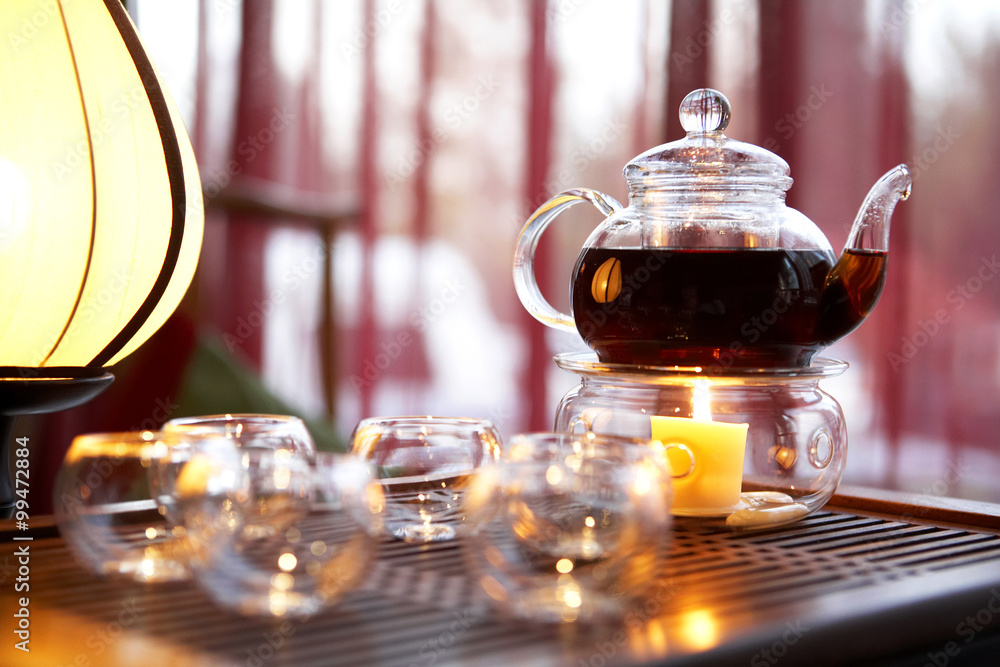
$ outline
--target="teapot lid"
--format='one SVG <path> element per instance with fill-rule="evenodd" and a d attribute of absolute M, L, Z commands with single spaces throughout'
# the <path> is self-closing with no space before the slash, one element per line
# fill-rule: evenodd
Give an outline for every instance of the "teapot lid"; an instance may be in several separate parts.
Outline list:
<path fill-rule="evenodd" d="M 740 186 L 766 185 L 786 190 L 792 185 L 788 164 L 779 156 L 761 147 L 727 138 L 723 133 L 730 120 L 730 105 L 728 99 L 719 91 L 709 88 L 702 88 L 689 93 L 681 103 L 679 111 L 681 125 L 687 133 L 685 138 L 655 147 L 632 159 L 626 166 L 623 172 L 631 190 L 670 187 Z"/>

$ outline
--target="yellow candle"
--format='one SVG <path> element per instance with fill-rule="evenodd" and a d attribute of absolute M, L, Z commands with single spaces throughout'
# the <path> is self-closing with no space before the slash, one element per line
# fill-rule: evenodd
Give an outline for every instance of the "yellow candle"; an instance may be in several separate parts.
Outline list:
<path fill-rule="evenodd" d="M 672 470 L 674 494 L 673 509 L 674 514 L 700 516 L 716 514 L 726 514 L 736 509 L 740 500 L 745 448 L 748 425 L 663 416 L 651 416 L 652 439 L 660 441 L 667 449 L 666 454 Z"/>

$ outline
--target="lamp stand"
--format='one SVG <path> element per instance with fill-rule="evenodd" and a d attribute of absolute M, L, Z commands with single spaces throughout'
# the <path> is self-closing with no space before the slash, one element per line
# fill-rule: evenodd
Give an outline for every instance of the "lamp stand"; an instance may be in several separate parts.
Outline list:
<path fill-rule="evenodd" d="M 80 405 L 94 398 L 112 383 L 114 375 L 102 368 L 72 367 L 30 368 L 26 367 L 0 367 L 0 520 L 11 518 L 14 514 L 17 500 L 16 485 L 10 466 L 14 427 L 17 416 L 59 411 Z"/>

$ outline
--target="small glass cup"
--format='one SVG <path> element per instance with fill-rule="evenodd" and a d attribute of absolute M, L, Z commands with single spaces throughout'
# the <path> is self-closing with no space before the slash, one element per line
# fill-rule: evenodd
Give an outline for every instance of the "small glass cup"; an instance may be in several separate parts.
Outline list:
<path fill-rule="evenodd" d="M 301 455 L 312 462 L 316 453 L 315 443 L 304 422 L 298 417 L 286 415 L 247 413 L 183 417 L 167 421 L 162 428 L 165 438 L 183 436 L 187 438 L 212 436 L 221 434 L 234 440 L 241 446 L 249 445 L 274 449 L 286 449 Z"/>
<path fill-rule="evenodd" d="M 305 425 L 299 418 L 291 416 L 255 414 L 228 414 L 180 418 L 169 421 L 163 426 L 163 437 L 170 451 L 170 458 L 177 464 L 183 464 L 193 453 L 192 447 L 219 438 L 228 440 L 239 449 L 248 476 L 246 492 L 234 500 L 242 505 L 242 531 L 263 534 L 278 532 L 307 512 L 309 503 L 310 465 L 316 458 L 315 444 Z M 172 492 L 168 483 L 162 498 L 164 506 L 172 501 Z"/>
<path fill-rule="evenodd" d="M 273 532 L 277 530 L 247 530 L 247 524 L 253 525 L 259 511 L 253 501 L 255 497 L 253 482 L 255 475 L 248 465 L 246 455 L 231 438 L 219 435 L 186 440 L 163 441 L 161 454 L 153 460 L 150 471 L 152 493 L 159 511 L 172 533 L 185 539 L 189 561 L 205 560 L 208 550 L 216 547 L 220 540 L 233 539 L 243 532 Z"/>
<path fill-rule="evenodd" d="M 217 525 L 204 523 L 204 512 L 184 513 L 185 524 L 195 543 L 211 547 L 195 551 L 192 570 L 197 583 L 220 606 L 244 615 L 302 618 L 310 616 L 335 603 L 347 592 L 361 583 L 377 551 L 377 518 L 382 509 L 381 491 L 364 462 L 351 455 L 319 453 L 311 469 L 308 511 L 278 531 L 253 533 L 237 530 L 220 532 Z M 248 475 L 243 465 L 233 466 L 223 450 L 201 448 L 199 455 L 208 456 L 214 463 L 202 467 L 209 472 L 208 487 L 213 486 L 214 475 Z M 240 503 L 234 503 L 234 518 L 237 522 L 242 512 Z M 255 521 L 260 518 L 255 514 L 249 518 Z M 218 487 L 228 486 L 224 480 Z"/>
<path fill-rule="evenodd" d="M 415 542 L 450 540 L 475 528 L 465 513 L 464 499 L 470 484 L 480 467 L 499 458 L 501 446 L 501 437 L 491 422 L 481 419 L 426 416 L 375 418 L 361 420 L 352 436 L 352 452 L 373 464 L 383 490 L 386 506 L 383 522 L 385 532 L 395 538 Z"/>
<path fill-rule="evenodd" d="M 482 528 L 467 540 L 466 559 L 486 592 L 501 609 L 516 616 L 546 622 L 581 622 L 618 621 L 647 594 L 663 571 L 669 545 L 671 478 L 662 447 L 652 441 L 591 434 L 538 433 L 515 436 L 500 463 L 483 468 L 468 496 L 469 513 L 484 522 Z"/>
<path fill-rule="evenodd" d="M 121 574 L 146 582 L 187 579 L 189 550 L 183 529 L 169 525 L 158 509 L 150 474 L 155 464 L 167 451 L 159 432 L 88 433 L 74 438 L 58 473 L 54 489 L 54 515 L 61 534 L 80 565 L 89 571 L 100 576 Z"/>

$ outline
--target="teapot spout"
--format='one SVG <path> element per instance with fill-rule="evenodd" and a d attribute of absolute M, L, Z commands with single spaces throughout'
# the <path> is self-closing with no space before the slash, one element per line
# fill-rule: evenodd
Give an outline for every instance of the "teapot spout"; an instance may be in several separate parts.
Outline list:
<path fill-rule="evenodd" d="M 843 253 L 828 275 L 822 292 L 819 328 L 823 342 L 827 345 L 839 339 L 857 327 L 870 313 L 876 304 L 884 286 L 887 272 L 887 255 L 890 218 L 897 202 L 909 196 L 912 179 L 906 165 L 900 165 L 881 177 L 868 194 L 855 220 Z"/>
<path fill-rule="evenodd" d="M 898 201 L 907 199 L 911 190 L 912 179 L 906 164 L 901 164 L 883 175 L 868 193 L 854 221 L 844 250 L 873 251 L 888 252 L 890 218 Z"/>

